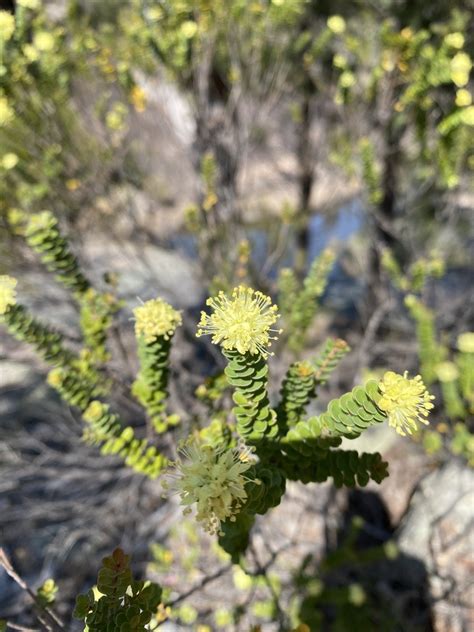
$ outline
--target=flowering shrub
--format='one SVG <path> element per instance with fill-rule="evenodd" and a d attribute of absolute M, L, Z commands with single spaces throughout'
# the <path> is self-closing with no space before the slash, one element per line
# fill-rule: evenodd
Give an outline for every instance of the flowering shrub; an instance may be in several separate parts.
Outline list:
<path fill-rule="evenodd" d="M 277 307 L 267 295 L 240 285 L 228 296 L 223 292 L 207 301 L 210 312 L 202 312 L 196 336 L 211 334 L 213 343 L 219 345 L 227 361 L 225 376 L 233 391 L 235 430 L 211 432 L 215 442 L 206 442 L 206 429 L 189 441 L 174 465 L 174 488 L 189 512 L 196 505 L 197 519 L 209 532 L 219 534 L 221 546 L 237 560 L 246 549 L 255 515 L 265 513 L 280 502 L 288 479 L 321 482 L 331 477 L 337 485 L 366 485 L 370 479 L 380 483 L 387 475 L 387 465 L 378 453 L 370 454 L 340 448 L 342 438 L 355 438 L 371 426 L 386 421 L 402 435 L 416 431 L 417 422 L 427 423 L 426 417 L 433 404 L 420 376 L 411 379 L 388 371 L 379 382 L 373 380 L 330 402 L 327 411 L 315 417 L 306 418 L 306 407 L 347 349 L 343 341 L 328 342 L 320 357 L 312 361 L 296 362 L 290 366 L 282 386 L 280 402 L 273 408 L 268 392 L 270 346 L 280 332 L 274 326 L 278 318 Z M 88 311 L 89 323 L 81 320 L 85 345 L 78 355 L 67 348 L 58 334 L 29 316 L 28 311 L 16 302 L 16 280 L 4 275 L 0 280 L 0 301 L 3 321 L 13 335 L 32 344 L 45 359 L 56 367 L 49 373 L 48 382 L 68 403 L 79 408 L 87 425 L 84 438 L 91 443 L 100 445 L 104 454 L 119 454 L 128 466 L 153 478 L 159 475 L 169 460 L 156 440 L 137 438 L 135 429 L 126 425 L 102 398 L 109 396 L 111 385 L 101 366 L 94 361 L 94 343 L 102 348 L 113 317 L 113 310 L 105 320 L 100 312 Z M 172 431 L 179 418 L 166 412 L 169 354 L 174 332 L 181 323 L 182 315 L 161 299 L 154 299 L 134 309 L 140 369 L 131 391 L 145 409 L 158 434 Z M 94 292 L 71 252 L 53 216 L 46 212 L 30 218 L 25 231 L 26 238 L 58 280 L 71 290 L 80 305 Z M 235 441 L 246 443 L 252 450 L 235 447 Z M 88 335 L 93 323 L 97 338 Z M 221 417 L 217 425 L 226 427 L 227 422 Z"/>

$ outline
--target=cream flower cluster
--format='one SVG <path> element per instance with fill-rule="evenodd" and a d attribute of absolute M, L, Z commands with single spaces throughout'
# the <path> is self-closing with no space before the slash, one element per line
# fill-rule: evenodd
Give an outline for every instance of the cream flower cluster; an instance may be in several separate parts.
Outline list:
<path fill-rule="evenodd" d="M 168 340 L 173 335 L 176 329 L 182 323 L 181 313 L 160 298 L 157 298 L 146 302 L 133 310 L 135 319 L 135 330 L 137 337 L 143 336 L 145 342 L 149 343 L 153 342 L 156 338 L 161 336 Z"/>
<path fill-rule="evenodd" d="M 191 505 L 196 505 L 196 519 L 203 524 L 205 530 L 211 534 L 221 534 L 221 523 L 227 520 L 235 521 L 235 517 L 248 497 L 244 486 L 252 480 L 245 474 L 252 465 L 249 449 L 242 450 L 238 448 L 228 449 L 219 449 L 209 445 L 201 445 L 196 440 L 192 440 L 179 450 L 180 455 L 169 475 L 169 481 L 165 481 L 164 488 L 172 490 L 180 496 L 182 505 L 186 507 L 185 513 L 191 513 Z"/>
<path fill-rule="evenodd" d="M 382 396 L 377 403 L 378 407 L 387 413 L 389 425 L 393 427 L 400 435 L 405 436 L 414 432 L 418 429 L 418 422 L 425 424 L 429 423 L 426 418 L 434 406 L 432 402 L 434 398 L 427 390 L 420 375 L 410 379 L 406 371 L 403 376 L 388 370 L 384 375 L 379 385 Z"/>
<path fill-rule="evenodd" d="M 213 311 L 210 315 L 202 311 L 197 336 L 212 335 L 212 343 L 221 345 L 225 350 L 235 350 L 242 354 L 260 354 L 265 357 L 269 355 L 268 348 L 277 336 L 271 336 L 272 333 L 278 334 L 282 331 L 271 327 L 279 317 L 277 305 L 272 305 L 271 299 L 267 296 L 260 292 L 244 286 L 240 286 L 234 289 L 230 298 L 223 292 L 219 292 L 217 297 L 209 298 L 206 303 Z"/>

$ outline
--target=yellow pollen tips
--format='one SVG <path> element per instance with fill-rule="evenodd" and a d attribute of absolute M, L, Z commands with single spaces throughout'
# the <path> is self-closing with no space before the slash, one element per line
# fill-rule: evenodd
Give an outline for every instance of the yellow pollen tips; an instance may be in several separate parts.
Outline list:
<path fill-rule="evenodd" d="M 174 468 L 169 474 L 170 484 L 164 483 L 165 488 L 170 488 L 181 497 L 181 505 L 185 507 L 184 513 L 191 513 L 191 505 L 196 505 L 196 519 L 203 524 L 204 529 L 211 534 L 221 533 L 221 523 L 227 520 L 233 521 L 248 497 L 244 486 L 249 482 L 257 482 L 247 476 L 246 472 L 252 467 L 251 454 L 248 449 L 235 448 L 225 449 L 200 444 L 195 440 L 191 440 L 180 449 L 180 456 L 174 464 Z"/>
<path fill-rule="evenodd" d="M 16 290 L 17 280 L 11 276 L 5 275 L 0 275 L 0 314 L 4 314 L 10 306 L 15 305 L 16 301 Z"/>
<path fill-rule="evenodd" d="M 224 292 L 219 292 L 218 296 L 207 299 L 207 304 L 214 311 L 210 314 L 202 312 L 197 333 L 198 337 L 204 335 L 211 335 L 213 344 L 220 344 L 225 350 L 235 350 L 242 354 L 260 354 L 266 358 L 269 354 L 268 349 L 277 336 L 281 331 L 272 327 L 279 317 L 277 305 L 273 305 L 269 297 L 260 292 L 244 286 L 240 286 L 234 289 L 230 299 Z"/>
<path fill-rule="evenodd" d="M 167 340 L 173 335 L 176 329 L 182 322 L 181 313 L 160 298 L 148 301 L 133 310 L 135 318 L 135 330 L 137 337 L 143 336 L 146 343 L 151 343 L 158 337 L 163 337 Z"/>
<path fill-rule="evenodd" d="M 425 424 L 429 423 L 426 418 L 433 407 L 432 401 L 434 397 L 427 390 L 420 375 L 409 379 L 406 371 L 403 376 L 390 371 L 385 373 L 379 385 L 383 397 L 376 403 L 380 409 L 387 413 L 389 423 L 400 435 L 405 436 L 417 431 L 419 422 Z"/>

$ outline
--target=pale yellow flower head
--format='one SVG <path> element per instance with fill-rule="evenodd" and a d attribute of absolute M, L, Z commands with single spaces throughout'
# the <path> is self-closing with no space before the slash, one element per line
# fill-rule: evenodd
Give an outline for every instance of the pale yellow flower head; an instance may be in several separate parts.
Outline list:
<path fill-rule="evenodd" d="M 192 440 L 179 450 L 180 455 L 169 475 L 169 480 L 164 482 L 164 489 L 170 489 L 181 497 L 181 505 L 186 506 L 185 513 L 191 513 L 191 506 L 196 504 L 196 519 L 203 524 L 204 529 L 211 534 L 221 533 L 221 523 L 227 520 L 233 521 L 247 498 L 245 487 L 246 483 L 253 481 L 246 474 L 252 465 L 249 450 L 237 448 L 229 449 L 217 449 L 209 445 L 200 445 L 196 440 Z"/>
<path fill-rule="evenodd" d="M 157 337 L 163 337 L 167 340 L 173 335 L 176 329 L 182 322 L 181 313 L 160 298 L 157 298 L 146 302 L 133 310 L 135 318 L 135 331 L 137 337 L 143 336 L 145 342 L 150 343 L 154 341 Z"/>
<path fill-rule="evenodd" d="M 47 383 L 54 388 L 59 388 L 63 383 L 65 375 L 64 370 L 60 367 L 56 367 L 49 372 L 47 376 Z"/>
<path fill-rule="evenodd" d="M 474 353 L 474 332 L 464 332 L 458 336 L 457 343 L 458 349 L 463 353 Z"/>
<path fill-rule="evenodd" d="M 82 415 L 84 420 L 89 423 L 93 423 L 98 421 L 102 418 L 104 414 L 108 412 L 108 405 L 104 404 L 98 400 L 93 400 L 88 406 Z"/>
<path fill-rule="evenodd" d="M 459 376 L 459 372 L 456 366 L 453 362 L 441 362 L 436 368 L 436 374 L 438 378 L 441 382 L 452 382 L 456 380 Z"/>
<path fill-rule="evenodd" d="M 54 36 L 50 33 L 46 31 L 38 31 L 33 38 L 33 44 L 35 48 L 41 52 L 49 52 L 53 50 L 55 46 L 55 40 Z"/>
<path fill-rule="evenodd" d="M 420 375 L 409 379 L 406 371 L 403 376 L 388 370 L 378 385 L 383 397 L 376 403 L 380 409 L 387 413 L 389 424 L 401 435 L 411 434 L 418 429 L 417 423 L 429 424 L 426 418 L 433 407 L 432 401 L 434 397 L 427 390 Z"/>
<path fill-rule="evenodd" d="M 467 53 L 463 52 L 459 52 L 451 59 L 450 66 L 450 72 L 452 81 L 459 87 L 465 86 L 469 80 L 469 75 L 472 68 L 472 61 Z"/>
<path fill-rule="evenodd" d="M 31 10 L 35 10 L 39 8 L 41 4 L 41 0 L 17 0 L 17 5 L 18 5 Z"/>
<path fill-rule="evenodd" d="M 191 20 L 186 20 L 188 21 L 183 22 L 180 28 L 181 33 L 186 39 L 190 39 L 194 37 L 198 31 L 198 27 L 197 23 Z"/>
<path fill-rule="evenodd" d="M 445 36 L 444 40 L 447 45 L 452 47 L 456 49 L 461 49 L 464 45 L 465 39 L 462 33 L 458 32 L 453 32 Z"/>
<path fill-rule="evenodd" d="M 9 12 L 0 9 L 0 41 L 7 41 L 11 39 L 15 30 L 15 19 L 13 15 Z"/>
<path fill-rule="evenodd" d="M 464 88 L 461 88 L 456 91 L 456 95 L 455 102 L 458 107 L 466 107 L 472 104 L 472 97 L 470 92 Z"/>
<path fill-rule="evenodd" d="M 15 305 L 16 301 L 16 290 L 17 280 L 11 276 L 5 275 L 0 275 L 0 314 L 4 314 L 10 306 Z"/>
<path fill-rule="evenodd" d="M 235 350 L 242 354 L 260 354 L 265 357 L 269 355 L 268 348 L 276 337 L 270 334 L 275 333 L 281 333 L 281 331 L 271 327 L 279 317 L 277 305 L 272 305 L 271 299 L 260 292 L 244 286 L 240 286 L 234 289 L 230 298 L 221 291 L 217 297 L 209 298 L 206 304 L 213 309 L 213 313 L 209 315 L 202 311 L 197 336 L 212 335 L 212 343 L 221 345 L 225 350 Z"/>
<path fill-rule="evenodd" d="M 12 169 L 18 164 L 19 160 L 18 156 L 14 153 L 8 152 L 10 153 L 7 153 L 2 156 L 1 163 L 2 167 L 6 170 L 10 170 Z"/>
<path fill-rule="evenodd" d="M 0 127 L 6 126 L 13 120 L 14 116 L 14 110 L 10 105 L 6 97 L 0 96 Z"/>
<path fill-rule="evenodd" d="M 339 15 L 333 15 L 328 18 L 327 23 L 328 28 L 335 34 L 343 34 L 346 28 L 346 23 L 343 17 Z"/>

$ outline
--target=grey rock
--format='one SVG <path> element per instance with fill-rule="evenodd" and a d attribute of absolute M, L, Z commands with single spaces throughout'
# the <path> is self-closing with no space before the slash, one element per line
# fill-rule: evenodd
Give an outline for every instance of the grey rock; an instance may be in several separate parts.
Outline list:
<path fill-rule="evenodd" d="M 423 479 L 413 497 L 408 511 L 398 531 L 397 540 L 401 551 L 407 559 L 419 559 L 424 565 L 412 565 L 406 569 L 409 580 L 415 585 L 423 579 L 422 575 L 426 570 L 432 603 L 434 629 L 438 632 L 462 632 L 473 628 L 469 625 L 474 621 L 474 591 L 471 580 L 474 563 L 474 534 L 472 517 L 474 504 L 474 471 L 461 461 L 455 460 L 449 462 Z"/>

